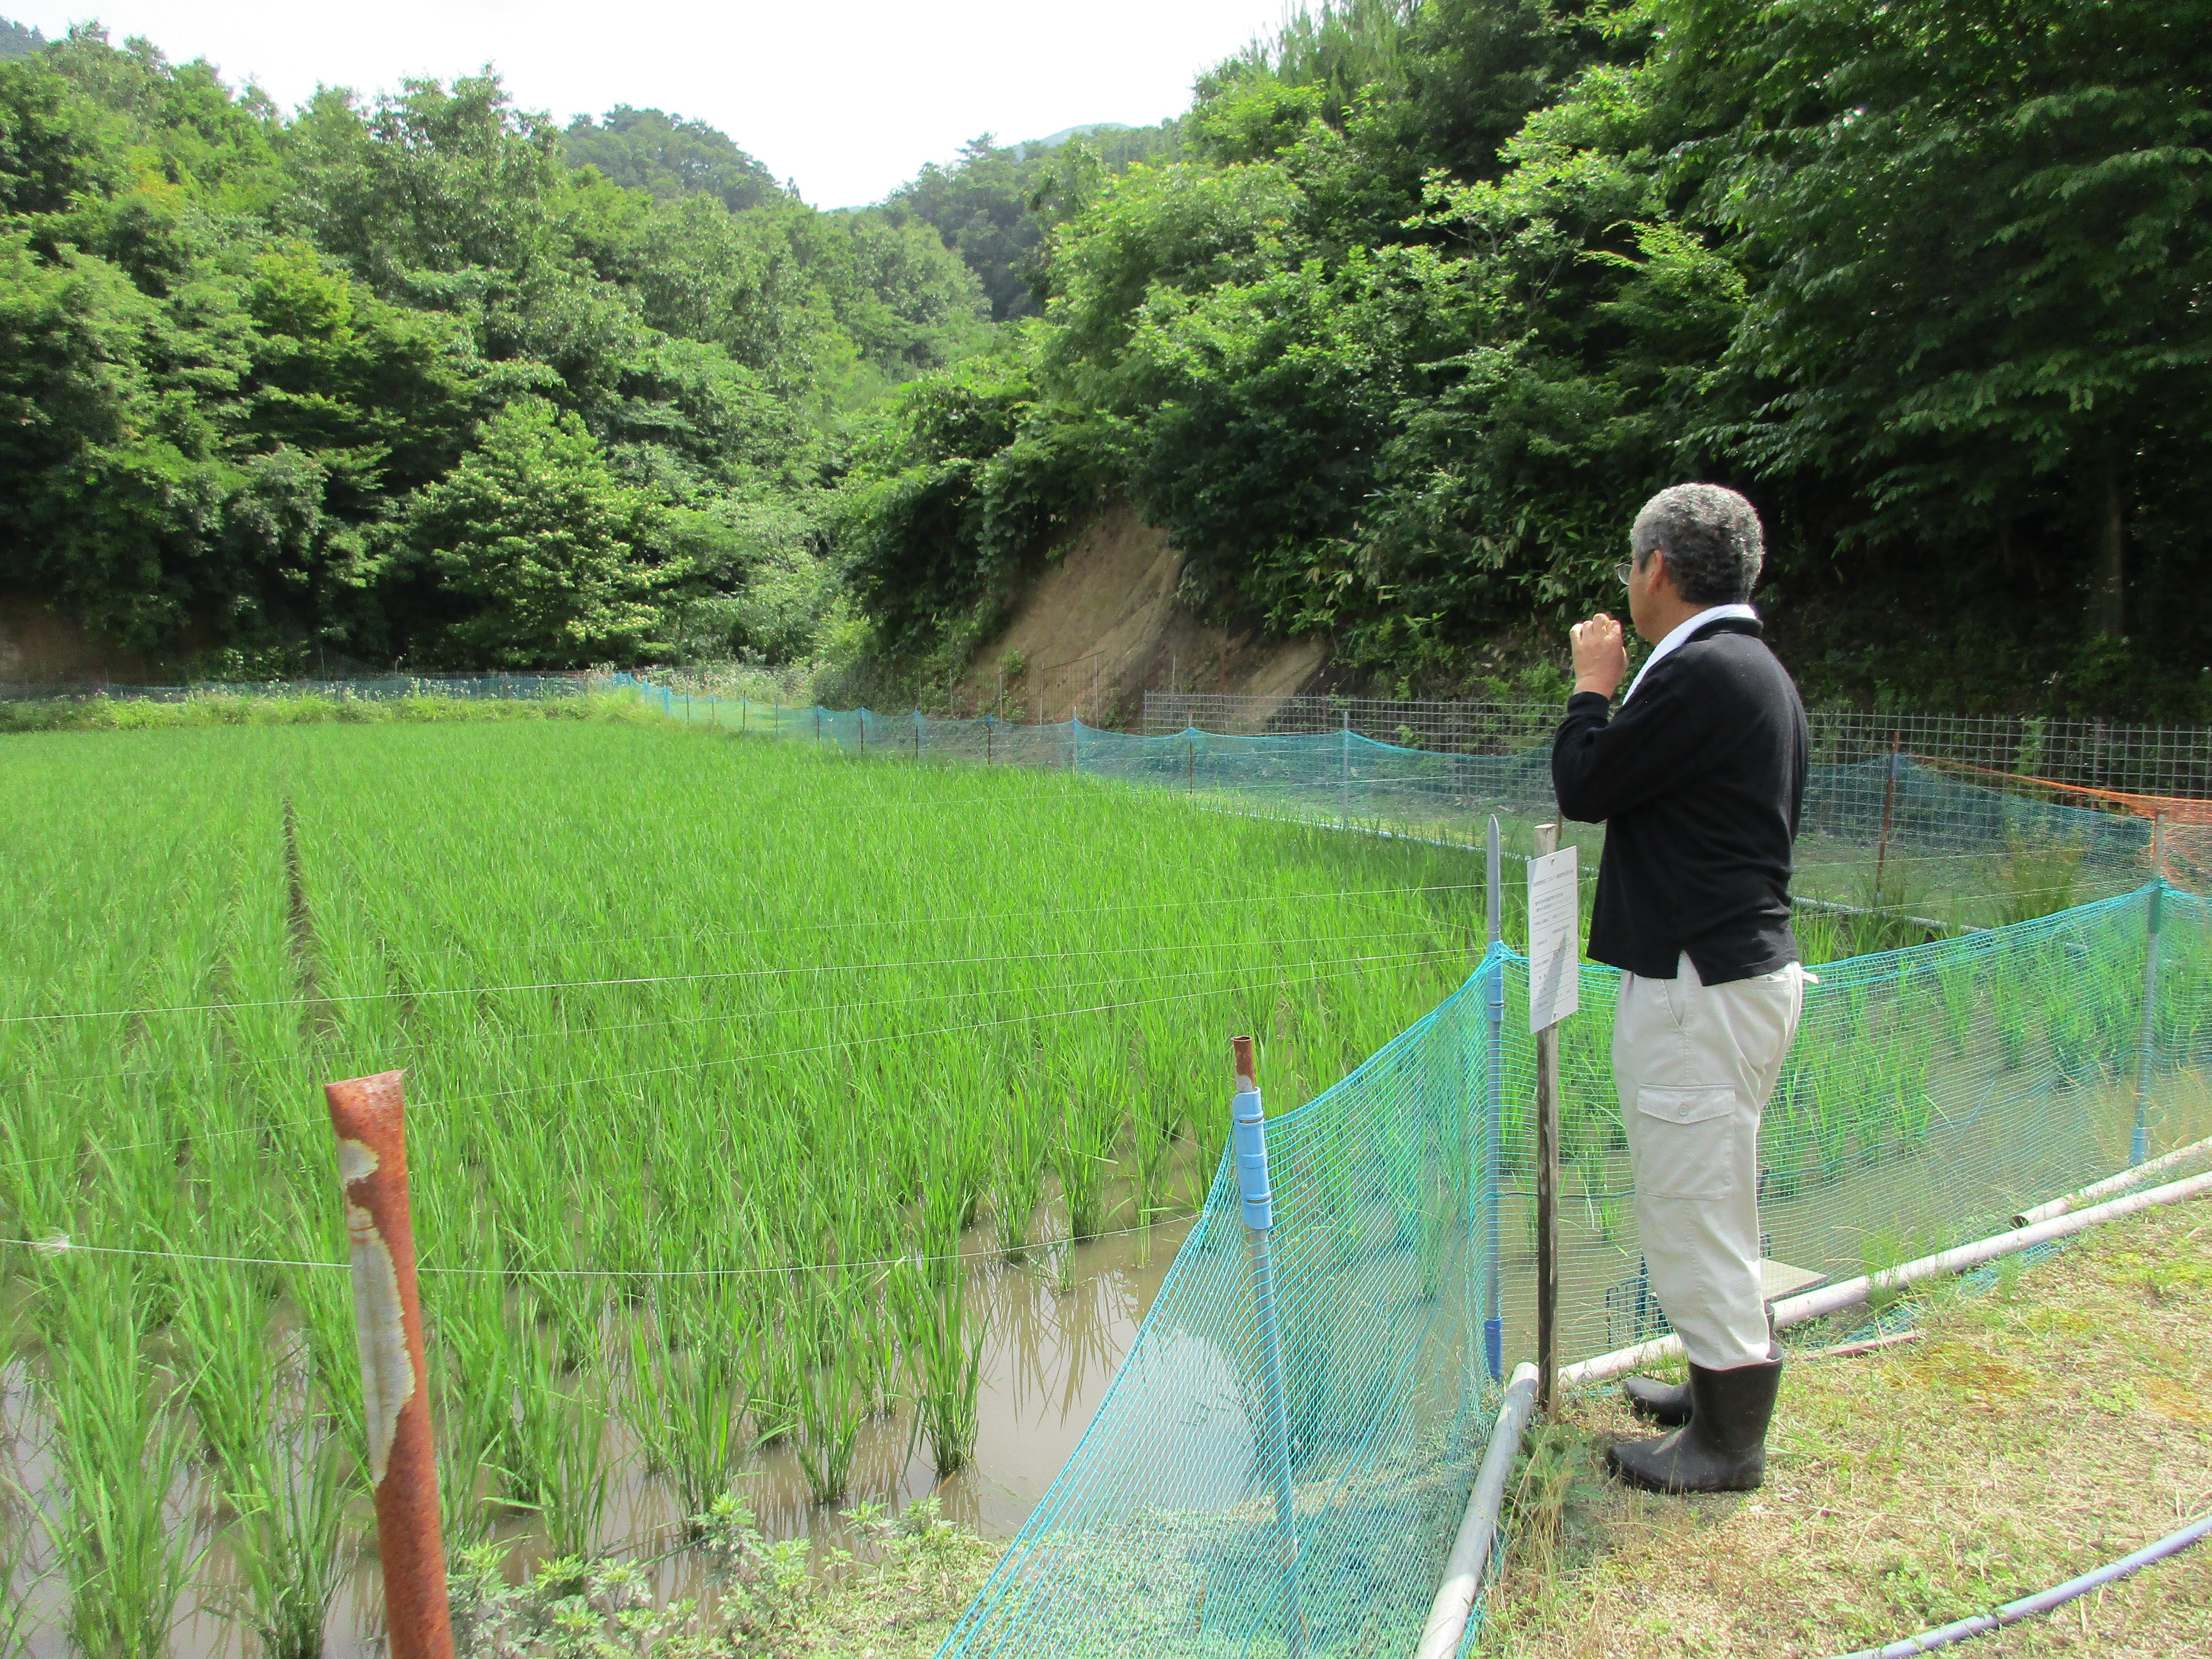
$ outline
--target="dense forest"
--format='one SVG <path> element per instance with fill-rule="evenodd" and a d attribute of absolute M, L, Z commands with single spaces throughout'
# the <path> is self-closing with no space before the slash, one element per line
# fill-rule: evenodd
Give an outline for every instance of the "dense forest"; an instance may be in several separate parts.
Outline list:
<path fill-rule="evenodd" d="M 988 307 L 975 277 L 928 224 L 877 213 L 823 215 L 802 204 L 718 131 L 628 107 L 562 129 L 514 107 L 493 78 L 417 83 L 372 104 L 331 91 L 288 116 L 255 91 L 232 92 L 207 64 L 169 64 L 151 46 L 82 29 L 0 68 L 0 583 L 51 597 L 120 643 L 156 653 L 192 647 L 201 672 L 282 672 L 311 647 L 368 662 L 429 666 L 561 665 L 705 651 L 805 655 L 838 600 L 824 504 L 848 421 L 893 387 L 974 353 L 988 336 Z"/>
<path fill-rule="evenodd" d="M 854 590 L 894 642 L 956 635 L 1099 496 L 1124 495 L 1188 550 L 1190 597 L 1279 633 L 1330 635 L 1340 674 L 1431 694 L 1494 684 L 1571 614 L 1619 599 L 1607 574 L 1637 505 L 1656 486 L 1695 476 L 1739 484 L 1762 506 L 1771 534 L 1765 605 L 1808 689 L 1822 697 L 2212 716 L 2206 527 L 2212 496 L 2212 13 L 2205 0 L 1340 0 L 1201 77 L 1173 160 L 1061 187 L 1037 260 L 1043 319 L 1001 334 L 992 351 L 908 386 L 842 485 L 842 544 Z"/>
<path fill-rule="evenodd" d="M 1215 619 L 1332 640 L 1340 681 L 1433 695 L 1495 686 L 1607 590 L 1636 505 L 1666 482 L 1712 477 L 1750 492 L 1770 526 L 1765 606 L 1809 692 L 1824 698 L 2212 719 L 2212 0 L 1334 0 L 1200 76 L 1176 121 L 1005 147 L 985 137 L 866 211 L 817 212 L 714 128 L 628 105 L 562 126 L 515 107 L 490 77 L 418 83 L 373 102 L 329 91 L 295 112 L 94 30 L 0 42 L 0 585 L 48 597 L 123 642 L 241 672 L 282 672 L 311 648 L 424 666 L 853 654 L 939 666 L 987 636 L 1006 604 L 1101 503 L 1126 501 L 1187 550 L 1186 598 Z"/>

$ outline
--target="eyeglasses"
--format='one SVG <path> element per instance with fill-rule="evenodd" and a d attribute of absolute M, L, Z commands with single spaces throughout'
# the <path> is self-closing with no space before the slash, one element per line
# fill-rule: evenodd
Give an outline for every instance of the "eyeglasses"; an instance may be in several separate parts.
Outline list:
<path fill-rule="evenodd" d="M 1625 586 L 1629 584 L 1633 568 L 1633 562 L 1622 562 L 1613 566 L 1613 573 L 1618 581 Z"/>

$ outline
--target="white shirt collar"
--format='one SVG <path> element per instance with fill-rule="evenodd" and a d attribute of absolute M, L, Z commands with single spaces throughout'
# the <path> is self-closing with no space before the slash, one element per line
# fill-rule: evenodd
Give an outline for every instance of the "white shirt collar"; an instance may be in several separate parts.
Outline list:
<path fill-rule="evenodd" d="M 1621 702 L 1624 705 L 1634 694 L 1645 675 L 1658 663 L 1685 643 L 1699 629 L 1717 621 L 1726 619 L 1758 620 L 1758 613 L 1749 604 L 1732 603 L 1712 606 L 1699 611 L 1676 626 L 1657 645 L 1641 666 Z"/>

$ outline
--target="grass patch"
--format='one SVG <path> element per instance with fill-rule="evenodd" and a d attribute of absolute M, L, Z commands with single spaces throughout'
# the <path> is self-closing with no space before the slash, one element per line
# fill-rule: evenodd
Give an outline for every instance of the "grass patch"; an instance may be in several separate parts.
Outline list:
<path fill-rule="evenodd" d="M 2117 1223 L 1972 1296 L 1938 1290 L 1923 1307 L 1924 1340 L 1852 1358 L 1800 1362 L 1786 1374 L 1762 1492 L 1686 1500 L 1626 1492 L 1601 1472 L 1606 1443 L 1642 1431 L 1613 1390 L 1575 1395 L 1522 1460 L 1511 1553 L 1493 1591 L 1479 1651 L 1486 1656 L 1826 1656 L 1886 1643 L 2042 1589 L 2141 1547 L 2212 1505 L 2212 1212 L 2193 1204 Z M 1975 1655 L 2193 1652 L 2202 1642 L 2212 1600 L 2212 1551 L 2200 1547 L 2040 1620 L 1972 1644 Z M 1807 1330 L 1799 1346 L 1817 1348 L 1838 1332 Z"/>
<path fill-rule="evenodd" d="M 663 720 L 664 717 L 634 694 L 599 692 L 565 698 L 472 698 L 425 695 L 374 699 L 316 694 L 266 696 L 198 693 L 173 702 L 94 696 L 81 700 L 0 702 L 0 735 L 25 732 L 156 731 L 226 726 L 280 726 L 325 724 L 418 724 L 428 722 L 591 720 Z"/>

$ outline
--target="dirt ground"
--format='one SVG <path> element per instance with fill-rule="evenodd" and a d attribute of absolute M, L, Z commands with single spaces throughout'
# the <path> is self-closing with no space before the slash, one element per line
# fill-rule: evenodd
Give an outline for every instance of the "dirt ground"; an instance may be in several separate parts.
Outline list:
<path fill-rule="evenodd" d="M 1060 556 L 1048 565 L 1013 609 L 1001 634 L 978 649 L 957 696 L 963 708 L 997 708 L 1013 720 L 1060 721 L 1075 714 L 1090 724 L 1137 730 L 1146 690 L 1283 696 L 1300 690 L 1322 666 L 1328 653 L 1318 641 L 1273 641 L 1200 623 L 1178 597 L 1184 556 L 1158 528 L 1146 525 L 1124 507 L 1099 513 Z"/>
<path fill-rule="evenodd" d="M 1919 1340 L 1855 1358 L 1801 1359 L 1786 1372 L 1763 1491 L 1686 1500 L 1624 1491 L 1601 1472 L 1606 1443 L 1641 1430 L 1611 1389 L 1576 1395 L 1526 1454 L 1512 1501 L 1513 1543 L 1477 1651 L 1486 1656 L 1751 1656 L 1817 1659 L 1882 1644 L 2040 1590 L 2136 1550 L 2212 1508 L 2212 1204 L 2198 1201 L 2110 1224 L 2036 1265 L 2009 1268 L 1978 1295 L 1947 1284 L 1924 1302 Z M 1962 1655 L 2212 1655 L 2212 1540 L 2042 1619 L 1969 1643 Z M 1837 1342 L 1842 1331 L 1806 1331 L 1800 1350 Z"/>

